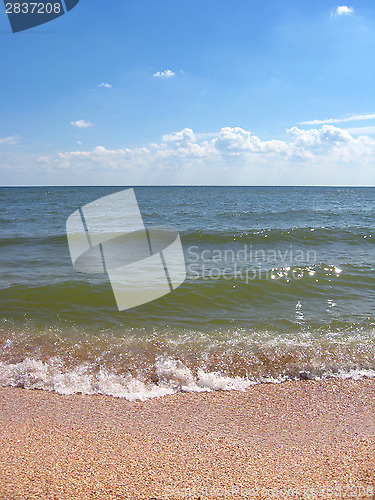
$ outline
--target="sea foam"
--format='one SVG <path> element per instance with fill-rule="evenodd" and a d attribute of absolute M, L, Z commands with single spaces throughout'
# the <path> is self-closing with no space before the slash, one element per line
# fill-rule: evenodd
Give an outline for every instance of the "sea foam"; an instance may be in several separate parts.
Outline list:
<path fill-rule="evenodd" d="M 73 368 L 66 368 L 58 358 L 52 358 L 47 362 L 28 358 L 18 363 L 0 363 L 0 385 L 50 391 L 65 395 L 78 394 L 94 395 L 98 394 L 124 398 L 130 401 L 141 400 L 169 395 L 179 392 L 196 392 L 244 390 L 253 385 L 260 383 L 280 383 L 289 380 L 295 380 L 299 377 L 290 378 L 286 376 L 254 378 L 230 377 L 218 372 L 211 372 L 198 369 L 196 375 L 180 361 L 167 358 L 159 359 L 156 364 L 156 370 L 157 382 L 149 380 L 141 376 L 137 378 L 129 374 L 122 374 L 112 373 L 106 369 L 102 368 L 93 372 L 91 364 L 82 364 Z M 350 369 L 335 372 L 328 370 L 307 378 L 319 380 L 329 378 L 351 379 L 370 378 L 375 378 L 375 370 L 369 369 Z"/>

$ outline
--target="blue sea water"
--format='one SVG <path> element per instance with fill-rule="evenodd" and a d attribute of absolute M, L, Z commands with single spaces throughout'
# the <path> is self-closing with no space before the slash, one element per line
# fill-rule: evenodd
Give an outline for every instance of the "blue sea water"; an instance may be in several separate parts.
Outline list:
<path fill-rule="evenodd" d="M 0 384 L 68 393 L 110 394 L 131 399 L 152 397 L 182 391 L 246 388 L 249 384 L 302 378 L 375 376 L 375 188 L 291 187 L 134 187 L 145 225 L 172 225 L 179 230 L 185 256 L 187 278 L 179 288 L 157 300 L 127 311 L 118 311 L 107 276 L 78 273 L 72 266 L 66 236 L 65 221 L 70 214 L 87 203 L 125 188 L 119 187 L 40 187 L 36 188 L 1 188 L 0 239 Z"/>

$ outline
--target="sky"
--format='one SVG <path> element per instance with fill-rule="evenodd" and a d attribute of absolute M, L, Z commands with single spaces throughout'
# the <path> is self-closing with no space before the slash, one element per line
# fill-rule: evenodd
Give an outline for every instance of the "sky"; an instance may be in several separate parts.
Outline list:
<path fill-rule="evenodd" d="M 375 5 L 373 0 L 354 0 L 349 3 L 325 0 L 82 0 L 68 13 L 44 25 L 13 34 L 2 2 L 0 6 L 0 165 L 1 185 L 281 185 L 375 185 Z"/>

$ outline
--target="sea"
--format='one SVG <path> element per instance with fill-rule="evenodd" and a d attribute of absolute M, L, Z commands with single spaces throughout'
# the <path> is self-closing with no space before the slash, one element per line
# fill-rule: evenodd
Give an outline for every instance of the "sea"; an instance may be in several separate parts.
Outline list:
<path fill-rule="evenodd" d="M 180 286 L 162 297 L 134 308 L 119 311 L 106 273 L 89 274 L 78 271 L 73 267 L 66 235 L 66 219 L 81 206 L 130 187 L 21 187 L 0 189 L 0 385 L 57 392 L 61 394 L 102 394 L 134 400 L 170 395 L 179 392 L 243 390 L 254 384 L 329 378 L 375 377 L 375 187 L 133 187 L 145 226 L 171 226 L 179 232 L 185 259 L 186 279 Z M 118 211 L 108 210 L 107 219 L 119 217 Z"/>

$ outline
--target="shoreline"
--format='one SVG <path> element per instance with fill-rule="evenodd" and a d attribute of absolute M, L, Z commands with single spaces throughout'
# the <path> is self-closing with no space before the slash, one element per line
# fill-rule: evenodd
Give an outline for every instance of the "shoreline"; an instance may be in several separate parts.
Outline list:
<path fill-rule="evenodd" d="M 375 498 L 375 379 L 326 379 L 253 385 L 244 391 L 223 391 L 175 394 L 144 401 L 134 401 L 99 395 L 63 395 L 42 391 L 6 387 L 0 389 L 0 499 L 155 499 L 159 500 L 179 498 L 260 498 Z"/>

